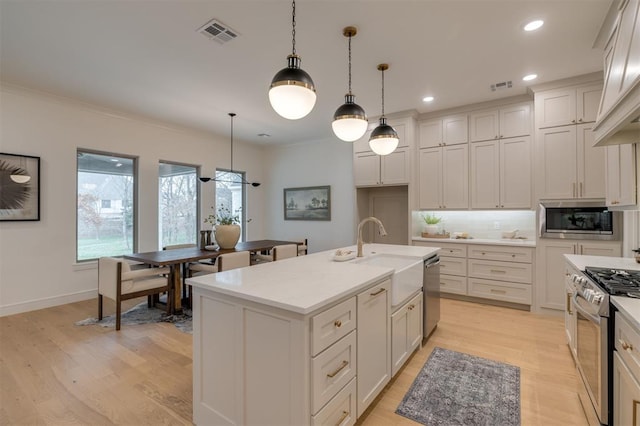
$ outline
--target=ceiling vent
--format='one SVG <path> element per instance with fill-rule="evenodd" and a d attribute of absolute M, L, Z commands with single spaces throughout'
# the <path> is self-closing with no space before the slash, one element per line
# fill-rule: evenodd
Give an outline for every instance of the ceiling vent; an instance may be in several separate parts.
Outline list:
<path fill-rule="evenodd" d="M 238 37 L 238 32 L 237 32 L 221 22 L 215 19 L 213 19 L 203 26 L 197 30 L 209 39 L 214 40 L 222 44 L 232 40 Z"/>
<path fill-rule="evenodd" d="M 493 84 L 491 84 L 490 89 L 491 87 L 491 91 L 495 91 L 512 88 L 512 81 L 503 81 L 505 82 L 500 82 Z"/>

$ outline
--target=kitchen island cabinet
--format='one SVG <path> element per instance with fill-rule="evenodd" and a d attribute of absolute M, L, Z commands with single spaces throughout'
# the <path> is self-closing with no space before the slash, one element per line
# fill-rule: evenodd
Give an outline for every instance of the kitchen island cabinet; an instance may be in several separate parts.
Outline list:
<path fill-rule="evenodd" d="M 194 291 L 193 306 L 194 337 L 193 372 L 194 424 L 267 424 L 290 425 L 323 424 L 353 424 L 384 387 L 391 377 L 391 268 L 353 262 L 332 262 L 333 251 L 329 251 L 187 279 Z M 367 243 L 364 248 L 365 257 L 375 252 L 426 258 L 437 252 L 437 247 L 424 248 Z"/>

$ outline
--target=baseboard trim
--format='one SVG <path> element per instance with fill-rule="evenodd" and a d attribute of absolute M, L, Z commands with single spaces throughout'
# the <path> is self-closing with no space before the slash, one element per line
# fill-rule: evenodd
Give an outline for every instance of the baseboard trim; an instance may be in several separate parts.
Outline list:
<path fill-rule="evenodd" d="M 61 305 L 97 298 L 97 289 L 57 296 L 23 302 L 7 305 L 0 306 L 0 317 L 22 313 Z"/>

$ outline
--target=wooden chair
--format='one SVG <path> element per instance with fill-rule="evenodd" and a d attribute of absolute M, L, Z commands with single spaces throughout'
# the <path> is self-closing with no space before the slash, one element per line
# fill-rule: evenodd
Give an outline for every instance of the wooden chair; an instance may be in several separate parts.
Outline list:
<path fill-rule="evenodd" d="M 98 265 L 98 316 L 101 321 L 103 317 L 103 296 L 116 301 L 116 330 L 120 330 L 121 322 L 121 301 L 148 295 L 148 305 L 152 306 L 152 296 L 166 291 L 170 302 L 173 291 L 169 278 L 170 269 L 166 267 L 131 270 L 129 264 L 121 259 L 106 257 L 100 257 Z M 172 306 L 167 302 L 167 314 Z"/>
<path fill-rule="evenodd" d="M 254 259 L 258 262 L 267 262 L 276 261 L 284 259 L 298 256 L 298 244 L 287 244 L 273 247 L 270 254 L 256 254 Z"/>
<path fill-rule="evenodd" d="M 194 264 L 190 265 L 190 273 L 197 272 L 214 273 L 243 267 L 250 266 L 250 252 L 246 251 L 241 251 L 239 252 L 226 253 L 218 256 L 215 265 Z"/>

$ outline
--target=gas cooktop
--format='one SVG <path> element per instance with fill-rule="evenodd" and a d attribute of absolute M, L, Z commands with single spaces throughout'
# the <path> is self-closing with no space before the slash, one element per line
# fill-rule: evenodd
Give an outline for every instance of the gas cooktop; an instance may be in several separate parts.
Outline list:
<path fill-rule="evenodd" d="M 594 267 L 586 267 L 585 272 L 589 277 L 605 291 L 612 295 L 627 296 L 636 298 L 640 298 L 640 271 L 634 270 L 630 270 Z"/>

